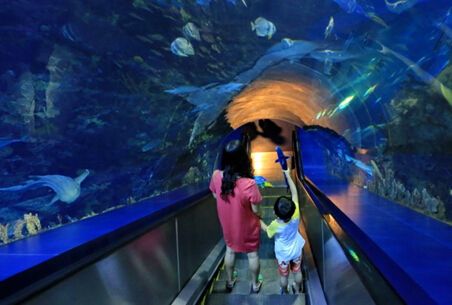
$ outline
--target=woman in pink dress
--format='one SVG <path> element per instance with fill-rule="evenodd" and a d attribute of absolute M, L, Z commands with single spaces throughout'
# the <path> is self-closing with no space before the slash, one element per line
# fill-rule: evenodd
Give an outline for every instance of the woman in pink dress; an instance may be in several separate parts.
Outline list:
<path fill-rule="evenodd" d="M 222 227 L 223 235 L 226 245 L 226 252 L 224 262 L 227 275 L 226 290 L 230 292 L 235 284 L 235 278 L 233 278 L 233 273 L 235 261 L 235 253 L 247 253 L 249 264 L 249 268 L 252 275 L 252 284 L 251 291 L 256 293 L 259 292 L 262 282 L 258 280 L 260 268 L 258 252 L 260 240 L 260 220 L 258 206 L 262 199 L 260 192 L 253 178 L 253 171 L 251 161 L 248 155 L 239 140 L 231 140 L 225 147 L 223 151 L 223 158 L 222 171 L 218 170 L 214 171 L 210 184 L 210 189 L 216 199 L 218 216 Z"/>

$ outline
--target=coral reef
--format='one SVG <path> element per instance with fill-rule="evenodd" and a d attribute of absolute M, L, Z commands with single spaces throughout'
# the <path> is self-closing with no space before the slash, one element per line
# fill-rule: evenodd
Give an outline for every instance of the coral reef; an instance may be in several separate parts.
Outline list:
<path fill-rule="evenodd" d="M 183 179 L 183 183 L 186 184 L 194 184 L 200 182 L 202 179 L 202 175 L 200 171 L 197 167 L 190 167 L 188 171 L 185 175 Z"/>
<path fill-rule="evenodd" d="M 429 193 L 426 188 L 418 189 L 420 188 L 415 188 L 410 191 L 402 182 L 395 178 L 394 172 L 389 162 L 382 165 L 383 168 L 382 179 L 378 176 L 368 180 L 364 185 L 365 185 L 367 189 L 377 194 L 390 200 L 407 206 L 425 214 L 436 218 L 440 220 L 446 220 L 445 210 L 445 205 L 443 201 Z"/>

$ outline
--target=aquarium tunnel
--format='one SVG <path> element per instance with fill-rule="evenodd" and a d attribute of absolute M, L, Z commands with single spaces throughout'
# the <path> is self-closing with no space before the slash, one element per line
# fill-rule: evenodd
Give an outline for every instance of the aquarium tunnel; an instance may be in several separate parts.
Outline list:
<path fill-rule="evenodd" d="M 16 0 L 0 2 L 0 304 L 176 304 L 392 304 L 451 304 L 452 288 L 452 3 L 448 0 L 109 0 L 87 1 Z M 226 277 L 223 260 L 226 248 L 209 182 L 215 169 L 223 170 L 223 148 L 234 139 L 252 159 L 254 180 L 263 197 L 259 212 L 266 223 L 274 219 L 273 208 L 276 197 L 289 194 L 276 151 L 277 145 L 288 159 L 291 175 L 297 187 L 301 216 L 299 230 L 306 242 L 302 252 L 302 292 L 281 294 L 273 241 L 262 232 L 259 251 L 262 289 L 252 294 L 246 254 L 237 254 L 235 266 L 237 281 L 232 291 L 225 289 Z"/>

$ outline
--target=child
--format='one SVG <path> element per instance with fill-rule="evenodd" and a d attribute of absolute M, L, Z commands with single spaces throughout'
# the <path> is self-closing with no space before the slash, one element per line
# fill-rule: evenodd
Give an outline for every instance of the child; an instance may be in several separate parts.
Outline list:
<path fill-rule="evenodd" d="M 280 275 L 281 294 L 288 293 L 288 278 L 290 269 L 294 275 L 295 281 L 292 285 L 293 292 L 298 293 L 302 291 L 302 275 L 301 271 L 302 251 L 305 241 L 298 230 L 300 216 L 299 211 L 298 196 L 296 188 L 288 170 L 282 170 L 286 178 L 292 195 L 291 199 L 285 196 L 279 196 L 274 205 L 274 212 L 277 217 L 268 227 L 261 219 L 261 227 L 267 234 L 269 238 L 275 237 L 275 253 L 278 264 L 278 268 Z"/>

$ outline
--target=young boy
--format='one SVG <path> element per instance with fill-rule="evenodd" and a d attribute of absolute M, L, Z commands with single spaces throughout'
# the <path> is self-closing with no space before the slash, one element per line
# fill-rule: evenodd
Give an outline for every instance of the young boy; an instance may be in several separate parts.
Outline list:
<path fill-rule="evenodd" d="M 302 251 L 305 241 L 298 230 L 300 218 L 297 190 L 288 170 L 282 170 L 286 178 L 292 195 L 291 199 L 285 196 L 278 197 L 274 205 L 274 211 L 277 218 L 271 222 L 268 227 L 261 219 L 261 227 L 267 234 L 269 238 L 275 237 L 275 253 L 278 264 L 278 268 L 280 275 L 281 294 L 288 293 L 288 278 L 290 269 L 294 275 L 295 281 L 292 285 L 293 293 L 299 293 L 302 289 L 302 275 L 301 271 Z"/>

